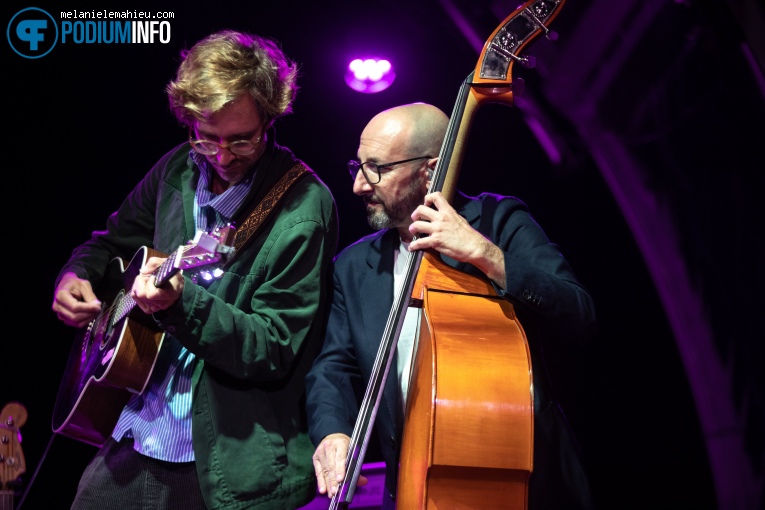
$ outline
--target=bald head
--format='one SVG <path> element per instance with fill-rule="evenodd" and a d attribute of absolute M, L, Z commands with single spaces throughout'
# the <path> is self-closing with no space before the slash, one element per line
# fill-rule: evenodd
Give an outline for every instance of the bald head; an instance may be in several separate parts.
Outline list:
<path fill-rule="evenodd" d="M 402 157 L 416 157 L 422 155 L 438 156 L 448 125 L 449 120 L 447 115 L 437 107 L 424 103 L 411 103 L 387 109 L 372 118 L 361 134 L 361 145 L 380 151 L 388 151 L 391 155 L 398 154 Z"/>

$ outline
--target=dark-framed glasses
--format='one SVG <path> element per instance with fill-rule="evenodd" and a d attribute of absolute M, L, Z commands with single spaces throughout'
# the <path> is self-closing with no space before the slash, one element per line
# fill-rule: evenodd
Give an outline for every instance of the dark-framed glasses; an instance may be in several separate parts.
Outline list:
<path fill-rule="evenodd" d="M 380 183 L 382 171 L 397 165 L 423 159 L 431 159 L 431 156 L 422 156 L 404 160 L 382 164 L 378 164 L 371 162 L 361 162 L 357 160 L 350 160 L 347 164 L 348 169 L 353 180 L 355 180 L 358 172 L 361 168 L 362 173 L 369 184 L 372 185 Z"/>
<path fill-rule="evenodd" d="M 261 135 L 252 140 L 238 140 L 226 143 L 219 143 L 211 140 L 199 139 L 193 139 L 191 131 L 189 137 L 189 141 L 193 149 L 197 152 L 204 155 L 209 156 L 215 155 L 223 149 L 227 149 L 234 154 L 244 156 L 254 153 L 261 139 Z"/>

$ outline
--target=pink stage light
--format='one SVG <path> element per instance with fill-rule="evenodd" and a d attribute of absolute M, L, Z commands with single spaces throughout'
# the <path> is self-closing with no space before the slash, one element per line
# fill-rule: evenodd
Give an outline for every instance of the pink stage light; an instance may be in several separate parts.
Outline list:
<path fill-rule="evenodd" d="M 380 92 L 388 88 L 393 82 L 396 76 L 392 65 L 388 60 L 372 58 L 363 59 L 357 58 L 350 62 L 346 70 L 345 76 L 345 80 L 349 87 L 357 91 L 364 93 L 375 93 Z"/>

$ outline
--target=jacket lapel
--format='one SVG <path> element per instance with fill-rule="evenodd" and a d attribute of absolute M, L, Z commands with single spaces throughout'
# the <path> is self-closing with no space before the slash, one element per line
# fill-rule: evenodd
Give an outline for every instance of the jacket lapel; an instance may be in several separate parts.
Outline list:
<path fill-rule="evenodd" d="M 363 320 L 366 331 L 376 332 L 376 338 L 370 340 L 376 353 L 383 338 L 393 304 L 393 251 L 398 248 L 400 241 L 399 237 L 395 229 L 388 229 L 372 241 L 366 259 L 367 269 L 361 278 L 362 298 L 372 300 L 373 306 L 363 306 L 364 313 Z M 394 431 L 398 426 L 398 388 L 395 356 L 393 357 L 384 388 L 380 406 L 378 410 L 383 416 L 387 414 Z"/>
<path fill-rule="evenodd" d="M 398 241 L 397 233 L 393 230 L 385 230 L 371 242 L 365 261 L 367 268 L 360 276 L 360 298 L 372 305 L 362 307 L 363 319 L 365 330 L 371 332 L 378 332 L 375 339 L 371 339 L 376 349 L 384 331 L 392 305 L 393 293 L 393 262 L 392 251 L 393 247 Z"/>

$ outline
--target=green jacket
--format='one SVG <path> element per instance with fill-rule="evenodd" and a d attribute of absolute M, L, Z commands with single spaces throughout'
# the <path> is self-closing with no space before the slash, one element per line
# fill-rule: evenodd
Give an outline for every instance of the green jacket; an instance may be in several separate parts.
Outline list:
<path fill-rule="evenodd" d="M 307 432 L 304 377 L 320 347 L 328 286 L 327 273 L 338 244 L 338 222 L 336 205 L 329 189 L 313 172 L 306 173 L 287 191 L 274 212 L 236 255 L 221 277 L 206 289 L 186 277 L 183 293 L 177 304 L 153 319 L 166 331 L 165 342 L 175 339 L 199 358 L 193 380 L 192 429 L 197 473 L 208 509 L 294 509 L 308 503 L 315 495 L 315 477 L 311 459 L 314 449 Z M 72 271 L 98 289 L 108 263 L 117 255 L 127 261 L 144 245 L 169 254 L 194 237 L 193 202 L 200 171 L 188 156 L 190 148 L 185 142 L 162 157 L 109 218 L 106 231 L 93 232 L 92 238 L 76 248 L 61 273 Z M 297 162 L 290 151 L 271 142 L 258 163 L 254 186 L 237 217 L 238 225 L 287 170 Z"/>

